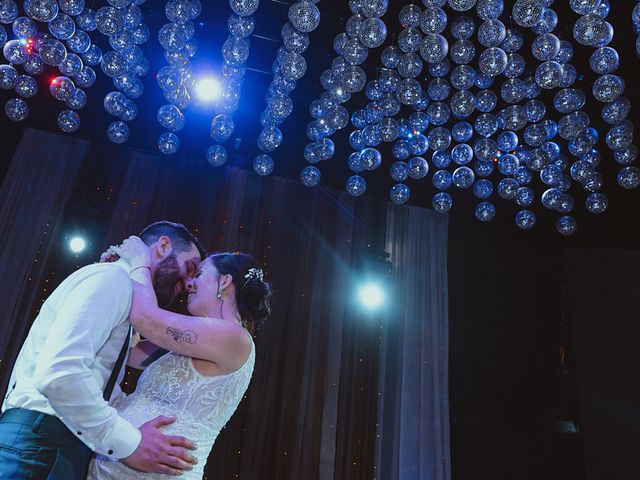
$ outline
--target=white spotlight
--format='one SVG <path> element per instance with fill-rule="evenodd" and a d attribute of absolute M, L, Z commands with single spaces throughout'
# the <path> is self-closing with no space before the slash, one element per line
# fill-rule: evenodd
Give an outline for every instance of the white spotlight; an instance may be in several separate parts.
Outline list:
<path fill-rule="evenodd" d="M 82 252 L 85 248 L 86 247 L 86 243 L 84 239 L 80 237 L 73 237 L 69 242 L 69 247 L 72 252 L 77 254 L 78 253 Z"/>
<path fill-rule="evenodd" d="M 379 308 L 384 302 L 384 293 L 382 289 L 378 284 L 374 283 L 365 283 L 359 290 L 358 295 L 360 302 L 362 306 L 369 310 L 373 310 Z"/>
<path fill-rule="evenodd" d="M 216 79 L 212 77 L 204 77 L 197 81 L 195 90 L 197 96 L 201 101 L 208 102 L 215 100 L 220 96 L 221 91 L 221 87 L 220 82 Z"/>

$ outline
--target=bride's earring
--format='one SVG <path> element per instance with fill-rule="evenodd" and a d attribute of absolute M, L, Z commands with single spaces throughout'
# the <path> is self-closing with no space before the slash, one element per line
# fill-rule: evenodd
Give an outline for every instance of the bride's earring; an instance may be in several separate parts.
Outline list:
<path fill-rule="evenodd" d="M 220 282 L 218 279 L 218 285 L 217 292 L 216 296 L 219 301 L 222 297 L 222 293 L 224 289 L 220 287 Z"/>

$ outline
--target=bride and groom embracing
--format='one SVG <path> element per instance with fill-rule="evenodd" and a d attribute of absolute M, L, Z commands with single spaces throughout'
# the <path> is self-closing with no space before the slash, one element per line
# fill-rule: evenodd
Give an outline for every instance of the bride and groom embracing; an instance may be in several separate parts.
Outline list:
<path fill-rule="evenodd" d="M 206 461 L 218 434 L 235 411 L 249 383 L 254 368 L 255 348 L 249 331 L 269 314 L 271 289 L 254 257 L 241 253 L 221 253 L 206 257 L 200 243 L 183 225 L 162 221 L 146 227 L 138 237 L 131 237 L 117 247 L 111 247 L 101 262 L 83 267 L 66 278 L 43 303 L 15 363 L 0 417 L 0 479 L 90 479 L 165 478 L 168 474 L 201 480 Z M 134 392 L 126 397 L 119 388 L 125 360 L 132 367 L 145 369 Z M 189 317 L 162 309 L 186 289 Z M 156 360 L 158 347 L 170 351 Z"/>

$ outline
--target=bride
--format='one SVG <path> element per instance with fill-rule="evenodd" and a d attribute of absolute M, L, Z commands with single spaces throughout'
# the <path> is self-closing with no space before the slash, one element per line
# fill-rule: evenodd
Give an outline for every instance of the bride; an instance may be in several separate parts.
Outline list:
<path fill-rule="evenodd" d="M 133 236 L 123 242 L 122 246 L 110 248 L 129 263 L 138 266 L 131 272 L 134 288 L 130 322 L 140 334 L 158 346 L 171 351 L 145 369 L 139 380 L 135 391 L 115 406 L 121 416 L 138 426 L 159 415 L 174 416 L 177 420 L 164 428 L 163 433 L 184 436 L 197 444 L 197 450 L 190 452 L 199 460 L 192 470 L 184 471 L 182 477 L 186 479 L 201 479 L 208 456 L 221 429 L 234 413 L 248 386 L 254 368 L 255 348 L 249 330 L 270 313 L 269 299 L 272 291 L 254 257 L 241 253 L 223 253 L 211 255 L 201 263 L 192 281 L 186 285 L 188 293 L 187 308 L 191 316 L 186 316 L 160 309 L 151 283 L 149 249 L 138 237 Z M 144 473 L 127 467 L 124 463 L 99 455 L 89 465 L 88 479 L 105 480 L 168 478 L 165 474 Z M 170 474 L 180 474 L 179 470 L 169 469 Z"/>

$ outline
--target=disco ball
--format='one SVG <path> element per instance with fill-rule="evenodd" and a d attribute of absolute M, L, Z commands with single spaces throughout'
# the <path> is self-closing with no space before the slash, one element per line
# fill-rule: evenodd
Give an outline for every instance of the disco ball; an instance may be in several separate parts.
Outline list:
<path fill-rule="evenodd" d="M 560 84 L 563 74 L 563 68 L 561 64 L 555 61 L 548 61 L 541 64 L 536 68 L 535 77 L 535 81 L 537 85 L 544 89 L 551 89 L 555 88 Z"/>
<path fill-rule="evenodd" d="M 399 204 L 403 204 L 409 199 L 410 195 L 410 191 L 409 187 L 404 184 L 396 184 L 391 187 L 390 192 L 390 198 L 394 203 Z"/>
<path fill-rule="evenodd" d="M 435 211 L 439 213 L 445 213 L 449 211 L 452 207 L 453 203 L 452 197 L 448 193 L 444 192 L 439 193 L 435 194 L 432 200 L 432 206 Z"/>
<path fill-rule="evenodd" d="M 608 74 L 597 78 L 593 84 L 592 91 L 594 98 L 601 102 L 612 102 L 624 92 L 625 84 L 621 77 L 616 75 Z"/>
<path fill-rule="evenodd" d="M 50 92 L 52 96 L 58 100 L 62 101 L 66 101 L 72 94 L 75 89 L 75 86 L 73 81 L 67 77 L 60 76 L 53 79 L 50 84 Z"/>
<path fill-rule="evenodd" d="M 224 115 L 216 115 L 212 120 L 210 131 L 210 134 L 214 141 L 222 143 L 229 139 L 234 130 L 235 125 L 231 117 Z"/>
<path fill-rule="evenodd" d="M 26 75 L 21 75 L 16 78 L 15 90 L 18 95 L 23 98 L 30 98 L 34 96 L 37 92 L 38 88 L 38 84 L 35 79 L 30 76 Z"/>
<path fill-rule="evenodd" d="M 590 66 L 593 71 L 601 75 L 604 75 L 612 73 L 619 67 L 619 57 L 617 51 L 610 47 L 603 47 L 596 50 L 591 54 L 590 61 Z"/>
<path fill-rule="evenodd" d="M 492 220 L 495 216 L 496 212 L 496 208 L 492 203 L 488 202 L 482 202 L 477 205 L 474 212 L 477 219 L 483 222 L 487 222 Z"/>
<path fill-rule="evenodd" d="M 452 183 L 452 175 L 449 171 L 445 170 L 439 170 L 434 173 L 432 178 L 432 182 L 435 188 L 439 190 L 445 190 L 451 187 Z"/>
<path fill-rule="evenodd" d="M 493 47 L 483 51 L 480 55 L 479 60 L 479 67 L 482 73 L 491 77 L 494 77 L 503 73 L 506 68 L 508 61 L 507 54 L 500 47 Z"/>
<path fill-rule="evenodd" d="M 300 174 L 300 179 L 303 184 L 308 187 L 313 187 L 319 184 L 321 176 L 320 170 L 313 166 L 308 166 L 303 168 Z"/>
<path fill-rule="evenodd" d="M 75 32 L 76 28 L 74 20 L 68 15 L 63 13 L 57 15 L 55 19 L 48 23 L 49 30 L 52 35 L 60 40 L 66 40 L 70 38 Z"/>
<path fill-rule="evenodd" d="M 573 29 L 573 36 L 578 43 L 589 46 L 604 46 L 599 44 L 609 34 L 608 30 L 607 22 L 603 19 L 594 14 L 589 14 L 581 17 L 575 22 Z"/>
<path fill-rule="evenodd" d="M 39 48 L 39 52 L 40 56 L 45 63 L 51 65 L 56 66 L 62 63 L 66 58 L 67 52 L 65 46 L 58 40 L 51 39 L 43 41 Z"/>
<path fill-rule="evenodd" d="M 110 124 L 107 128 L 107 136 L 112 143 L 120 144 L 124 143 L 128 140 L 129 136 L 129 127 L 124 122 L 120 121 L 115 121 Z"/>
<path fill-rule="evenodd" d="M 475 179 L 475 175 L 472 169 L 466 166 L 462 166 L 455 169 L 452 175 L 453 184 L 459 188 L 463 189 L 468 188 L 472 186 Z"/>
<path fill-rule="evenodd" d="M 516 221 L 516 225 L 519 229 L 524 230 L 530 230 L 535 226 L 536 222 L 536 217 L 534 213 L 530 210 L 520 210 L 516 215 L 515 219 Z"/>
<path fill-rule="evenodd" d="M 22 121 L 28 117 L 29 113 L 29 108 L 27 103 L 23 99 L 19 98 L 12 98 L 6 102 L 4 110 L 7 117 L 11 120 L 17 122 Z"/>
<path fill-rule="evenodd" d="M 170 155 L 175 154 L 178 150 L 180 146 L 180 142 L 178 137 L 173 133 L 167 132 L 163 132 L 158 138 L 157 142 L 157 146 L 161 153 L 166 155 Z"/>
<path fill-rule="evenodd" d="M 87 96 L 85 92 L 79 88 L 76 88 L 71 95 L 65 102 L 69 108 L 76 110 L 84 108 L 86 104 L 87 100 Z"/>
<path fill-rule="evenodd" d="M 617 181 L 620 186 L 626 189 L 633 189 L 637 188 L 640 184 L 640 169 L 632 166 L 622 167 L 618 173 L 617 177 Z"/>
<path fill-rule="evenodd" d="M 363 45 L 369 48 L 376 48 L 384 43 L 387 33 L 387 28 L 383 21 L 377 18 L 370 18 L 363 21 L 362 27 L 359 38 Z"/>
<path fill-rule="evenodd" d="M 569 216 L 561 216 L 556 223 L 556 228 L 558 232 L 565 236 L 573 234 L 577 228 L 577 222 L 573 217 Z"/>
<path fill-rule="evenodd" d="M 160 107 L 157 113 L 157 120 L 162 127 L 172 132 L 180 131 L 184 127 L 185 119 L 184 115 L 176 105 L 165 105 Z"/>
<path fill-rule="evenodd" d="M 510 154 L 506 154 L 498 157 L 497 167 L 500 172 L 504 175 L 513 175 L 516 171 L 519 166 L 519 161 L 517 156 Z"/>
<path fill-rule="evenodd" d="M 420 54 L 424 60 L 430 63 L 436 63 L 445 59 L 448 52 L 448 42 L 444 36 L 437 34 L 426 34 L 422 41 L 420 48 Z"/>
<path fill-rule="evenodd" d="M 316 29 L 320 22 L 320 12 L 317 6 L 310 1 L 306 0 L 307 1 L 299 1 L 295 3 L 289 8 L 288 17 L 290 22 L 298 31 L 307 33 Z"/>
<path fill-rule="evenodd" d="M 413 4 L 409 4 L 404 6 L 400 11 L 399 15 L 399 19 L 400 23 L 403 28 L 415 28 L 419 26 L 421 21 L 421 10 L 417 5 Z"/>
<path fill-rule="evenodd" d="M 600 193 L 592 193 L 588 195 L 585 201 L 586 210 L 593 214 L 600 214 L 604 212 L 608 207 L 608 198 L 604 194 Z"/>
<path fill-rule="evenodd" d="M 467 11 L 474 7 L 477 1 L 478 0 L 447 0 L 448 4 L 453 10 L 460 11 Z"/>
<path fill-rule="evenodd" d="M 427 6 L 421 15 L 420 26 L 421 30 L 425 33 L 440 34 L 445 30 L 447 23 L 447 15 L 441 8 L 434 6 Z"/>
<path fill-rule="evenodd" d="M 111 6 L 105 6 L 96 11 L 96 28 L 104 35 L 110 35 L 118 31 L 124 27 L 124 15 L 122 11 Z"/>
<path fill-rule="evenodd" d="M 346 186 L 346 191 L 351 195 L 357 197 L 362 195 L 366 190 L 366 182 L 364 178 L 357 175 L 353 175 L 347 179 Z"/>
<path fill-rule="evenodd" d="M 503 4 L 503 0 L 479 0 L 476 6 L 476 10 L 477 14 L 481 19 L 485 20 L 489 20 L 496 19 L 502 14 L 504 6 Z"/>
<path fill-rule="evenodd" d="M 231 8 L 237 15 L 242 16 L 246 16 L 251 15 L 256 12 L 259 6 L 259 0 L 230 0 L 230 4 Z"/>
<path fill-rule="evenodd" d="M 26 14 L 33 19 L 44 23 L 52 21 L 58 13 L 59 9 L 56 0 L 24 0 L 23 7 Z M 3 23 L 10 23 L 5 20 L 5 12 L 15 11 L 17 15 L 17 9 L 14 2 L 3 1 L 1 5 L 0 21 Z M 9 7 L 13 3 L 13 8 Z"/>
<path fill-rule="evenodd" d="M 517 0 L 513 6 L 512 13 L 512 17 L 517 24 L 523 27 L 533 27 L 541 20 L 544 9 L 540 0 Z"/>
<path fill-rule="evenodd" d="M 458 16 L 453 20 L 451 27 L 451 32 L 453 37 L 458 40 L 467 40 L 472 37 L 475 31 L 475 25 L 473 19 L 467 16 Z"/>
<path fill-rule="evenodd" d="M 497 47 L 504 41 L 506 34 L 506 28 L 502 22 L 498 20 L 487 20 L 481 24 L 478 30 L 477 37 L 480 44 L 488 48 L 493 47 Z"/>
<path fill-rule="evenodd" d="M 58 114 L 57 119 L 57 125 L 63 132 L 68 133 L 72 133 L 78 130 L 80 126 L 81 120 L 79 115 L 75 111 L 71 110 L 64 110 Z"/>

